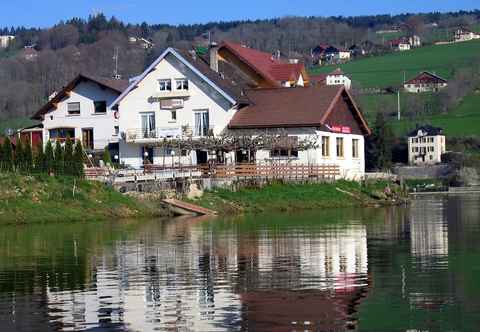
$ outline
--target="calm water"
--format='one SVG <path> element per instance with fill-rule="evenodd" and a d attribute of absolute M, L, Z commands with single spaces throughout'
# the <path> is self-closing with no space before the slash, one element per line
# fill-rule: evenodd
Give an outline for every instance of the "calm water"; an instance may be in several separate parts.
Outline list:
<path fill-rule="evenodd" d="M 41 225 L 0 228 L 0 331 L 237 331 L 480 331 L 480 196 L 422 198 L 408 208 L 329 210 L 290 215 L 285 214 L 248 217 L 229 220 L 181 219 L 162 221 Z"/>

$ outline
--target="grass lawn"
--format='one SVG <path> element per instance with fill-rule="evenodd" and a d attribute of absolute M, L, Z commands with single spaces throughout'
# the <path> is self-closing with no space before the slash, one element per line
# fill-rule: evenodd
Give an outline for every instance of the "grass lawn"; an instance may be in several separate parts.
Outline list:
<path fill-rule="evenodd" d="M 450 113 L 424 117 L 413 120 L 392 121 L 391 123 L 395 131 L 398 135 L 402 135 L 415 128 L 415 123 L 424 124 L 429 124 L 443 128 L 445 135 L 452 137 L 480 136 L 480 94 L 476 94 L 465 97 L 458 107 Z"/>
<path fill-rule="evenodd" d="M 0 176 L 0 224 L 63 221 L 79 221 L 115 219 L 132 217 L 153 216 L 161 211 L 159 205 L 154 207 L 154 202 L 141 202 L 131 197 L 126 196 L 98 182 L 75 179 L 70 177 L 51 177 L 46 175 L 32 176 L 26 176 L 3 172 Z"/>
<path fill-rule="evenodd" d="M 377 87 L 400 86 L 403 82 L 405 72 L 407 80 L 420 72 L 426 70 L 434 72 L 448 79 L 452 77 L 454 70 L 463 67 L 468 67 L 470 63 L 473 59 L 477 59 L 480 55 L 480 40 L 473 41 L 455 44 L 427 46 L 404 52 L 396 52 L 382 56 L 366 58 L 352 61 L 343 65 L 325 66 L 311 68 L 311 73 L 328 73 L 339 67 L 352 78 L 353 81 L 360 83 L 362 87 Z"/>
<path fill-rule="evenodd" d="M 320 208 L 360 206 L 382 203 L 375 198 L 381 197 L 387 182 L 382 181 L 370 183 L 363 187 L 359 182 L 342 181 L 338 181 L 333 183 L 312 183 L 298 184 L 272 183 L 262 187 L 251 187 L 243 188 L 237 191 L 233 191 L 225 189 L 218 189 L 213 191 L 205 192 L 202 197 L 191 201 L 195 204 L 227 214 L 234 214 L 240 211 L 253 212 L 276 211 L 287 211 L 304 210 Z M 399 188 L 392 186 L 392 188 L 398 192 Z"/>

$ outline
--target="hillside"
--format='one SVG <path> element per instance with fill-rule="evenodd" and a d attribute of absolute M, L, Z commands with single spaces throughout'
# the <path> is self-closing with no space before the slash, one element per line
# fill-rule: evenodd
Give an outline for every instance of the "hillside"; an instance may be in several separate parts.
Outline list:
<path fill-rule="evenodd" d="M 321 73 L 330 72 L 339 67 L 352 78 L 354 83 L 363 88 L 372 88 L 401 87 L 405 76 L 407 80 L 421 71 L 427 70 L 451 80 L 459 69 L 469 69 L 480 64 L 480 41 L 472 41 L 462 43 L 443 45 L 428 46 L 405 52 L 399 52 L 376 57 L 365 58 L 338 66 L 328 66 L 312 68 L 311 73 Z M 414 128 L 418 123 L 427 123 L 444 128 L 446 135 L 460 137 L 480 135 L 480 95 L 476 93 L 471 93 L 465 97 L 447 113 L 419 115 L 406 117 L 404 113 L 411 113 L 411 104 L 416 101 L 434 105 L 442 103 L 439 95 L 425 94 L 418 95 L 401 93 L 401 107 L 404 118 L 400 121 L 396 121 L 395 114 L 397 107 L 397 98 L 396 94 L 370 95 L 362 95 L 357 98 L 368 120 L 372 123 L 378 110 L 382 110 L 392 115 L 391 123 L 397 135 L 403 135 Z"/>
<path fill-rule="evenodd" d="M 436 45 L 423 47 L 404 52 L 398 52 L 376 57 L 369 57 L 351 62 L 341 65 L 317 67 L 312 68 L 311 73 L 328 73 L 339 67 L 363 88 L 374 87 L 378 87 L 382 88 L 391 86 L 398 87 L 403 83 L 404 75 L 408 79 L 425 70 L 431 71 L 448 79 L 452 77 L 455 69 L 469 67 L 473 61 L 480 59 L 480 40 L 475 41 L 444 45 Z"/>

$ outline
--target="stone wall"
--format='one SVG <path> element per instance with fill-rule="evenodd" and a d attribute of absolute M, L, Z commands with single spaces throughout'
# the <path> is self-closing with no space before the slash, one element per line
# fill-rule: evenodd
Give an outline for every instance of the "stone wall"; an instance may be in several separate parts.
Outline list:
<path fill-rule="evenodd" d="M 397 166 L 393 168 L 393 173 L 404 179 L 416 179 L 439 178 L 446 178 L 451 176 L 455 174 L 455 170 L 452 166 L 445 164 L 438 164 L 440 165 L 424 166 Z"/>

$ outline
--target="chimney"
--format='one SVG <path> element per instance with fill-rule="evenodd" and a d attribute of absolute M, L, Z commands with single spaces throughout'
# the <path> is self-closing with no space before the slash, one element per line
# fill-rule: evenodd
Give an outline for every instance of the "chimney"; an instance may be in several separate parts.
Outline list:
<path fill-rule="evenodd" d="M 218 65 L 218 45 L 216 42 L 212 42 L 210 45 L 210 51 L 209 49 L 210 59 L 210 68 L 214 71 L 218 73 L 219 70 Z"/>

